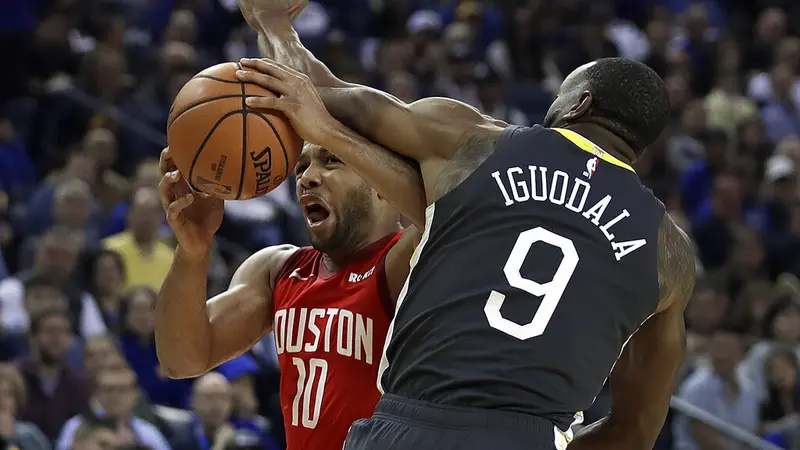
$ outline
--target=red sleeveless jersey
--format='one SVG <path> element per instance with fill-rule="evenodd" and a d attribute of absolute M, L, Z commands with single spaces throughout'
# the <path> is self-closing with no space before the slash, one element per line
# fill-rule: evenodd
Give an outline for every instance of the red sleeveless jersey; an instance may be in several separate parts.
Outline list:
<path fill-rule="evenodd" d="M 399 239 L 400 233 L 387 236 L 364 250 L 364 256 L 344 269 L 332 274 L 326 273 L 320 252 L 312 248 L 300 248 L 286 263 L 274 289 L 274 334 L 281 373 L 280 393 L 288 450 L 341 450 L 349 427 L 355 420 L 371 416 L 380 395 L 376 383 L 378 369 L 388 328 L 394 308 L 388 292 L 384 266 L 385 255 Z"/>

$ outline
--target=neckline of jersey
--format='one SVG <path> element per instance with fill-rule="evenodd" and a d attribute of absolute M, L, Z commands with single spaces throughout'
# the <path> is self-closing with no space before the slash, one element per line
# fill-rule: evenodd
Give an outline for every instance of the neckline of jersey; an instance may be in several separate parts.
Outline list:
<path fill-rule="evenodd" d="M 552 128 L 580 149 L 593 155 L 609 163 L 630 171 L 636 173 L 632 166 L 618 159 L 601 148 L 583 136 L 571 130 L 560 128 Z"/>

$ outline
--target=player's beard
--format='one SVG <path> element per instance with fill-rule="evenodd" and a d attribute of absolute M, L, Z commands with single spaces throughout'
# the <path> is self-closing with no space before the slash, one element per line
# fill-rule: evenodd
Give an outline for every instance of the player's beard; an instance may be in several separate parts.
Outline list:
<path fill-rule="evenodd" d="M 333 255 L 347 253 L 356 250 L 362 239 L 362 231 L 364 226 L 371 226 L 370 221 L 373 206 L 371 200 L 372 188 L 364 181 L 362 184 L 348 192 L 343 198 L 341 211 L 336 213 L 334 229 L 330 237 L 324 241 L 320 241 L 311 236 L 312 246 L 324 254 Z"/>

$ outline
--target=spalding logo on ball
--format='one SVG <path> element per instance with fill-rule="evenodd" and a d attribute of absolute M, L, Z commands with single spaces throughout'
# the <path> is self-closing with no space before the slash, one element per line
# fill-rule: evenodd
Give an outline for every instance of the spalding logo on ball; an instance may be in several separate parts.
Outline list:
<path fill-rule="evenodd" d="M 250 109 L 245 104 L 245 98 L 253 96 L 276 96 L 271 92 L 256 85 L 239 82 L 234 73 L 243 68 L 237 63 L 222 63 L 204 70 L 191 79 L 178 93 L 170 111 L 167 130 L 169 147 L 178 170 L 183 174 L 195 190 L 226 200 L 245 200 L 263 195 L 280 185 L 296 165 L 303 143 L 284 116 L 278 111 Z"/>

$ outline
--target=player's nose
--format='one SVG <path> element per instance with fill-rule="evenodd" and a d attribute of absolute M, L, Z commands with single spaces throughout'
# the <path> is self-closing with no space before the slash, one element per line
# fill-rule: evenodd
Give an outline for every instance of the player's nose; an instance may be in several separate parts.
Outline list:
<path fill-rule="evenodd" d="M 315 164 L 311 164 L 301 173 L 298 179 L 298 182 L 303 189 L 313 189 L 321 186 L 323 178 L 323 169 Z"/>

